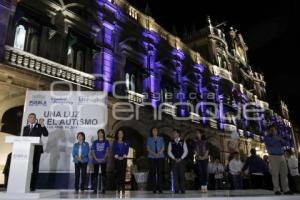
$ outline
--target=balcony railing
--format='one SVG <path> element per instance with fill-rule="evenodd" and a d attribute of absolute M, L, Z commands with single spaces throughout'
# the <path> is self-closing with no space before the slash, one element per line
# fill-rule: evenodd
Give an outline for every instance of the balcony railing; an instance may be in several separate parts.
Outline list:
<path fill-rule="evenodd" d="M 231 132 L 236 131 L 236 126 L 232 124 L 226 124 L 225 122 L 224 126 L 224 130 L 228 132 Z"/>
<path fill-rule="evenodd" d="M 167 114 L 169 114 L 173 116 L 176 116 L 176 106 L 173 105 L 168 103 L 163 103 L 162 106 L 162 111 L 166 113 Z"/>
<path fill-rule="evenodd" d="M 209 125 L 211 128 L 217 129 L 218 128 L 218 124 L 217 120 L 213 119 L 208 119 Z"/>
<path fill-rule="evenodd" d="M 221 76 L 219 77 L 232 81 L 232 76 L 231 72 L 227 71 L 227 70 L 222 68 L 215 65 L 210 65 L 210 69 L 213 74 L 217 76 Z"/>
<path fill-rule="evenodd" d="M 8 64 L 18 68 L 32 71 L 36 73 L 45 75 L 54 78 L 66 81 L 86 87 L 91 89 L 95 88 L 95 76 L 82 72 L 60 64 L 32 54 L 9 46 L 5 46 L 5 62 Z"/>
<path fill-rule="evenodd" d="M 195 122 L 196 123 L 200 123 L 201 117 L 199 114 L 192 112 L 190 112 L 190 117 L 191 121 Z"/>
<path fill-rule="evenodd" d="M 143 106 L 144 105 L 145 95 L 138 93 L 129 90 L 128 93 L 128 101 L 136 104 L 139 105 Z"/>

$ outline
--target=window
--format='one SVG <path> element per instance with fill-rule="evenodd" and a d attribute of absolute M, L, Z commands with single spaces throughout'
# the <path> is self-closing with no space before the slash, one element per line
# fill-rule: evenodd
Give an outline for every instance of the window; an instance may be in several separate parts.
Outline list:
<path fill-rule="evenodd" d="M 18 25 L 16 29 L 14 44 L 14 48 L 21 49 L 19 50 L 24 50 L 25 45 L 26 31 L 25 27 L 22 25 Z"/>
<path fill-rule="evenodd" d="M 84 68 L 84 58 L 83 51 L 79 50 L 78 52 L 77 50 L 76 61 L 76 69 L 79 70 L 83 70 Z"/>
<path fill-rule="evenodd" d="M 135 75 L 133 74 L 126 73 L 125 78 L 126 86 L 127 90 L 134 91 L 135 91 Z"/>
<path fill-rule="evenodd" d="M 31 38 L 30 45 L 30 53 L 35 54 L 37 54 L 38 50 L 38 36 L 37 35 L 33 35 Z"/>

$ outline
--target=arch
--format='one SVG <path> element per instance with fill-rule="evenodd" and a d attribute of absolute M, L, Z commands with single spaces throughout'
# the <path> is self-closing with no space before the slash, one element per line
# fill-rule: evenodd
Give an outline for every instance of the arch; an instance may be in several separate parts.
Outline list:
<path fill-rule="evenodd" d="M 122 127 L 129 127 L 134 129 L 142 135 L 142 136 L 146 138 L 148 135 L 149 130 L 150 132 L 150 128 L 148 127 L 140 121 L 134 120 L 130 120 L 128 121 L 116 121 L 112 126 L 112 130 L 111 130 L 113 134 Z"/>
<path fill-rule="evenodd" d="M 9 96 L 3 97 L 1 101 L 0 108 L 0 121 L 2 121 L 3 116 L 6 111 L 10 109 L 15 107 L 22 106 L 24 105 L 25 93 L 26 92 L 20 91 L 20 93 Z M 4 90 L 0 92 L 3 92 L 7 90 Z M 0 127 L 1 129 L 2 124 L 0 124 L 1 125 Z M 0 86 L 3 87 L 3 86 L 4 85 Z"/>
<path fill-rule="evenodd" d="M 12 134 L 16 135 L 20 135 L 22 123 L 23 110 L 23 106 L 17 106 L 7 110 L 3 115 L 1 122 L 3 125 L 1 128 L 1 132 L 9 133 Z"/>

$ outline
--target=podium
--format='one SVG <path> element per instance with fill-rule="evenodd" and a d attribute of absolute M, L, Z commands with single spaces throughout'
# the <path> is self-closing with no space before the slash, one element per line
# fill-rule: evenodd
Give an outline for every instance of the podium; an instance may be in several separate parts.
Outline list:
<path fill-rule="evenodd" d="M 40 144 L 40 139 L 41 138 L 37 137 L 7 136 L 5 140 L 6 143 L 13 143 L 11 162 L 10 167 L 8 184 L 7 189 L 7 193 L 26 193 L 30 191 L 30 183 L 32 170 L 32 166 L 34 150 L 34 145 Z"/>
<path fill-rule="evenodd" d="M 30 189 L 30 183 L 31 179 L 33 158 L 34 150 L 34 145 L 40 144 L 40 138 L 38 137 L 9 136 L 8 136 L 4 139 L 6 143 L 12 143 L 13 145 L 12 150 L 12 154 L 10 166 L 9 177 L 7 189 L 7 193 L 0 193 L 0 199 L 35 199 L 48 196 L 54 194 L 54 192 L 46 192 L 38 193 L 40 192 L 29 193 Z"/>

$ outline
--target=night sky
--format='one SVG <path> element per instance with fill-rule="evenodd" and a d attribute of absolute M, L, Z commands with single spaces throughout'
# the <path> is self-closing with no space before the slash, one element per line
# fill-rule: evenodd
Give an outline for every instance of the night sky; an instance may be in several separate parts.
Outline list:
<path fill-rule="evenodd" d="M 267 85 L 267 96 L 272 108 L 276 110 L 276 106 L 279 101 L 279 97 L 287 103 L 290 111 L 291 120 L 300 126 L 300 77 L 298 71 L 300 71 L 299 61 L 300 57 L 299 41 L 300 33 L 300 25 L 299 21 L 300 5 L 299 1 L 295 0 L 281 0 L 277 1 L 265 0 L 251 0 L 246 1 L 234 0 L 229 1 L 197 0 L 187 0 L 183 1 L 167 0 L 127 0 L 139 10 L 144 11 L 147 4 L 149 5 L 151 15 L 159 25 L 172 32 L 176 26 L 176 32 L 180 38 L 186 28 L 190 33 L 193 29 L 200 29 L 206 25 L 206 15 L 211 16 L 212 21 L 215 25 L 227 20 L 227 27 L 233 26 L 241 32 L 247 45 L 249 46 L 248 56 L 250 63 L 253 69 L 264 74 Z"/>

